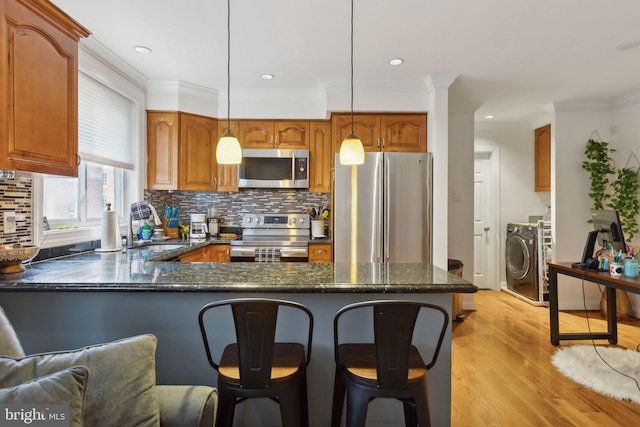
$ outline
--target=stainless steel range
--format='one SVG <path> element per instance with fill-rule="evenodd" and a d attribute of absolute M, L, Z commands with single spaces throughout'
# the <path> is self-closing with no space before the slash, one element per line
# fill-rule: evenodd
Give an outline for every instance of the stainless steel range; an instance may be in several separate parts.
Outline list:
<path fill-rule="evenodd" d="M 310 217 L 306 214 L 287 213 L 281 214 L 263 214 L 249 213 L 242 216 L 242 239 L 231 241 L 231 262 L 308 262 L 308 248 L 310 229 Z"/>

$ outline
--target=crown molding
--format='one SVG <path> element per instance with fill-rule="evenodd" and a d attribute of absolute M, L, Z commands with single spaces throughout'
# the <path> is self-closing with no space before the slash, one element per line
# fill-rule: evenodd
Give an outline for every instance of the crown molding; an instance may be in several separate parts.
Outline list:
<path fill-rule="evenodd" d="M 533 130 L 534 128 L 531 123 L 523 122 L 475 122 L 475 129 L 478 130 Z"/>
<path fill-rule="evenodd" d="M 458 74 L 448 73 L 444 73 L 440 74 L 430 74 L 425 78 L 424 83 L 426 86 L 428 92 L 432 92 L 434 89 L 448 89 L 458 77 Z"/>
<path fill-rule="evenodd" d="M 78 46 L 81 51 L 84 50 L 85 52 L 101 61 L 104 65 L 120 75 L 130 81 L 143 90 L 146 89 L 148 79 L 142 74 L 102 44 L 94 37 L 90 35 L 90 37 L 81 39 Z"/>

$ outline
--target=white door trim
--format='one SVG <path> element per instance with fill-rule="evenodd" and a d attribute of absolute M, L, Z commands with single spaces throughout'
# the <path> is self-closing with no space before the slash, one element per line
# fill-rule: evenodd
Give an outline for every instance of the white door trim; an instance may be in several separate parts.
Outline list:
<path fill-rule="evenodd" d="M 492 289 L 498 289 L 503 285 L 500 282 L 500 268 L 502 264 L 500 254 L 502 230 L 500 230 L 500 161 L 499 157 L 500 151 L 498 145 L 479 144 L 474 145 L 474 153 L 488 153 L 491 163 L 491 172 L 490 183 L 491 187 L 490 214 L 490 229 L 496 231 L 492 234 L 494 237 L 492 253 L 489 254 L 492 267 L 489 273 L 492 276 L 487 279 L 492 283 L 496 283 Z"/>

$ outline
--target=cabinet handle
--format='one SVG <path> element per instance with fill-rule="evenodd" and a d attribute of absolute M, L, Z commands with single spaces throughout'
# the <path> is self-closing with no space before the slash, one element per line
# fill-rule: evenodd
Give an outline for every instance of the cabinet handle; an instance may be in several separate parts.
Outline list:
<path fill-rule="evenodd" d="M 76 160 L 76 164 L 77 168 L 79 166 L 81 162 L 81 158 L 79 154 L 77 153 L 76 152 L 77 162 Z"/>
<path fill-rule="evenodd" d="M 277 147 L 279 143 L 278 140 L 278 136 L 275 136 L 275 147 Z"/>
<path fill-rule="evenodd" d="M 385 139 L 383 136 L 382 141 L 382 149 L 384 152 L 385 144 Z"/>
<path fill-rule="evenodd" d="M 377 140 L 377 149 L 380 150 L 381 148 L 381 142 L 379 137 Z"/>
<path fill-rule="evenodd" d="M 215 176 L 213 180 L 214 188 L 215 189 L 219 188 L 218 187 L 218 178 L 216 177 Z"/>

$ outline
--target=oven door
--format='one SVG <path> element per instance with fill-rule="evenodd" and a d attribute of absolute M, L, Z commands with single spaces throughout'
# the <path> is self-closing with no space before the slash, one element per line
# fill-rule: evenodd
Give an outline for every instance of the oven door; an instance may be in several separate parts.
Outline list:
<path fill-rule="evenodd" d="M 302 247 L 294 247 L 280 246 L 276 247 L 262 246 L 231 246 L 230 262 L 308 262 L 308 246 Z"/>

